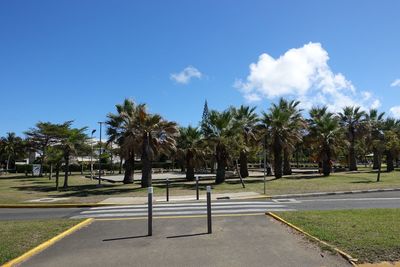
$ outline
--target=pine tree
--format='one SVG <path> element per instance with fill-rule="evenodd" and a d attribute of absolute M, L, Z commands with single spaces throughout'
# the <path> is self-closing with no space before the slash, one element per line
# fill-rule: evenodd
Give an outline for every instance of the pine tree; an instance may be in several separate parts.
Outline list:
<path fill-rule="evenodd" d="M 204 136 L 207 136 L 209 131 L 209 123 L 210 125 L 209 116 L 209 112 L 207 100 L 205 100 L 205 104 L 204 105 L 202 118 L 201 125 L 201 131 Z"/>

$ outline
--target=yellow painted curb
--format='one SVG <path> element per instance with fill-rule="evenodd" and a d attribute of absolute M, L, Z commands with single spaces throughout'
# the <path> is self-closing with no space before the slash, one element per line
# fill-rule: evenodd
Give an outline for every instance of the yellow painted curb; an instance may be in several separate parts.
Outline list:
<path fill-rule="evenodd" d="M 89 218 L 74 226 L 73 226 L 65 231 L 54 237 L 46 241 L 32 249 L 26 252 L 22 255 L 2 265 L 2 267 L 11 267 L 21 263 L 25 261 L 34 255 L 42 251 L 68 235 L 69 235 L 85 226 L 90 224 L 93 220 L 92 218 Z"/>
<path fill-rule="evenodd" d="M 329 247 L 337 252 L 354 266 L 358 266 L 356 263 L 358 260 L 354 258 L 350 255 L 347 253 L 328 243 L 324 241 L 323 241 L 316 237 L 306 232 L 302 229 L 290 223 L 272 212 L 267 212 L 266 215 L 268 215 L 281 222 L 292 228 L 305 235 L 312 239 L 313 239 L 324 245 Z"/>
<path fill-rule="evenodd" d="M 152 218 L 155 219 L 173 219 L 198 218 L 205 218 L 208 216 L 206 215 L 183 215 L 181 216 L 157 216 Z M 133 220 L 143 220 L 149 218 L 146 216 L 142 216 L 144 217 L 140 217 L 120 218 L 101 218 L 93 219 L 96 221 L 112 221 Z M 264 213 L 252 213 L 244 214 L 246 213 L 242 214 L 226 214 L 212 215 L 212 217 L 236 217 L 255 216 L 263 216 L 266 214 Z"/>

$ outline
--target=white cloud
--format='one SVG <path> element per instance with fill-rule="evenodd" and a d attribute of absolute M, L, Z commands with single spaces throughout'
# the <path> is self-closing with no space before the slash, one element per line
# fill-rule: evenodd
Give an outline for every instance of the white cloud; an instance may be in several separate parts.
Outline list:
<path fill-rule="evenodd" d="M 322 47 L 320 43 L 310 43 L 298 48 L 294 48 L 287 51 L 282 55 L 276 59 L 265 53 L 261 55 L 256 63 L 250 64 L 250 72 L 245 81 L 241 80 L 236 80 L 233 86 L 240 90 L 247 101 L 258 101 L 264 98 L 271 99 L 283 96 L 290 97 L 294 97 L 302 102 L 302 107 L 307 109 L 315 105 L 327 105 L 330 110 L 337 111 L 346 106 L 358 105 L 365 109 L 380 106 L 380 101 L 373 96 L 371 92 L 367 91 L 358 92 L 351 82 L 341 73 L 334 73 L 328 64 L 329 56 L 327 51 Z"/>
<path fill-rule="evenodd" d="M 392 82 L 390 86 L 393 87 L 400 87 L 400 79 L 396 79 L 396 80 Z"/>
<path fill-rule="evenodd" d="M 183 84 L 188 84 L 191 80 L 192 78 L 196 78 L 200 79 L 202 77 L 202 73 L 199 70 L 192 66 L 188 66 L 180 72 L 178 73 L 173 73 L 170 75 L 170 79 L 173 80 L 178 83 Z"/>
<path fill-rule="evenodd" d="M 400 106 L 394 106 L 390 108 L 390 112 L 394 118 L 399 119 L 400 119 Z"/>

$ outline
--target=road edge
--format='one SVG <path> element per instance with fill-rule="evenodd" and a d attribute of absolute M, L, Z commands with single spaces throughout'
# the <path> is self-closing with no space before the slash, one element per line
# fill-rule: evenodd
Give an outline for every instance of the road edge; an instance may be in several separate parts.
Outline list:
<path fill-rule="evenodd" d="M 338 253 L 344 258 L 351 264 L 354 266 L 358 266 L 356 263 L 358 260 L 347 253 L 328 243 L 310 234 L 299 227 L 285 220 L 276 214 L 272 212 L 266 212 L 265 214 L 269 216 L 295 230 L 316 241 L 334 250 Z"/>
<path fill-rule="evenodd" d="M 25 261 L 42 251 L 51 246 L 65 237 L 82 228 L 92 223 L 93 222 L 93 218 L 89 218 L 71 227 L 63 232 L 48 240 L 31 249 L 20 256 L 11 260 L 7 262 L 3 265 L 0 267 L 11 267 L 21 263 Z"/>
<path fill-rule="evenodd" d="M 389 192 L 400 191 L 400 188 L 386 188 L 382 189 L 368 189 L 362 190 L 342 191 L 322 192 L 314 192 L 306 193 L 292 194 L 272 195 L 269 197 L 274 198 L 285 198 L 306 197 L 312 197 L 319 196 L 336 195 L 355 194 L 366 193 L 387 192 Z"/>

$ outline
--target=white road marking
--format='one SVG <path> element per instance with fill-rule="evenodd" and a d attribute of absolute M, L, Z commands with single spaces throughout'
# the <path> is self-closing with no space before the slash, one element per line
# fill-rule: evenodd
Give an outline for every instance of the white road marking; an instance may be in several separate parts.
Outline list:
<path fill-rule="evenodd" d="M 323 201 L 327 202 L 332 201 L 364 201 L 375 200 L 379 201 L 392 200 L 400 200 L 400 198 L 344 198 L 342 199 L 332 198 L 330 199 L 301 199 L 301 202 L 318 202 Z"/>
<path fill-rule="evenodd" d="M 244 208 L 256 208 L 254 207 L 261 208 L 282 208 L 287 206 L 281 205 L 234 205 L 236 206 L 229 207 L 223 206 L 225 207 L 213 207 L 213 210 L 217 210 L 231 208 L 229 209 Z M 206 209 L 206 205 L 201 205 L 203 206 L 193 207 L 167 207 L 157 208 L 157 206 L 153 206 L 153 211 L 175 210 L 204 210 Z M 135 211 L 147 211 L 147 208 L 127 209 L 121 208 L 123 209 L 118 209 L 108 210 L 105 211 L 107 212 L 112 213 Z M 103 213 L 106 212 L 104 211 L 106 210 L 89 210 L 87 211 L 82 211 L 81 214 Z"/>
<path fill-rule="evenodd" d="M 276 204 L 273 202 L 266 202 L 268 201 L 260 202 L 242 202 L 238 201 L 240 202 L 216 202 L 212 203 L 212 206 L 217 206 L 222 205 L 220 206 L 228 205 L 226 206 L 233 205 L 241 205 L 246 204 L 257 205 L 272 204 Z M 159 204 L 153 204 L 153 207 L 169 207 L 174 206 L 172 207 L 187 206 L 195 206 L 206 205 L 206 202 L 202 202 L 198 203 L 179 203 Z M 147 207 L 147 204 L 139 204 L 137 205 L 126 205 L 114 206 L 94 207 L 90 209 L 94 210 L 98 210 L 100 209 L 104 210 L 109 209 L 130 208 L 134 208 L 139 207 L 137 208 L 143 207 Z"/>
<path fill-rule="evenodd" d="M 143 216 L 147 216 L 147 212 L 143 213 L 138 213 L 134 212 L 136 213 L 117 213 L 119 214 L 106 213 L 87 215 L 79 215 L 71 217 L 71 219 L 94 218 L 120 217 L 130 217 Z M 294 211 L 294 209 L 284 209 L 276 208 L 278 209 L 273 208 L 275 209 L 249 209 L 227 210 L 221 210 L 213 211 L 212 214 L 224 214 L 247 213 L 253 213 L 258 212 L 263 213 L 269 211 Z M 198 215 L 207 214 L 206 210 L 202 211 L 191 211 L 169 212 L 155 212 L 154 211 L 153 216 L 171 215 L 177 216 L 182 215 Z"/>

